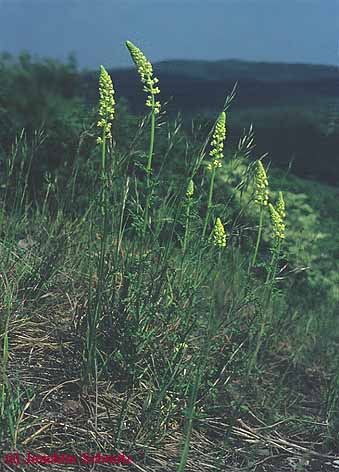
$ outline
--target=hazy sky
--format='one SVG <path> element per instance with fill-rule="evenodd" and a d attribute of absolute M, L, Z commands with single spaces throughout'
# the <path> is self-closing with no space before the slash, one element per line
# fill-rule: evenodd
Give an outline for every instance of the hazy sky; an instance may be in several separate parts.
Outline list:
<path fill-rule="evenodd" d="M 64 60 L 70 51 L 74 51 L 81 67 L 97 68 L 101 63 L 108 67 L 127 66 L 131 64 L 124 42 L 128 39 L 140 46 L 152 63 L 164 59 L 218 59 L 237 58 L 251 60 L 339 64 L 339 0 L 0 0 L 0 52 L 6 51 L 16 54 L 24 49 L 39 56 L 56 58 Z"/>

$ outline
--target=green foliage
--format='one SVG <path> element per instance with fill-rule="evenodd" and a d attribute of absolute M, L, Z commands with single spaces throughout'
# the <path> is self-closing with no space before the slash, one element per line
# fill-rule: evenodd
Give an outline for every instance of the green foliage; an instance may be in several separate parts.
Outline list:
<path fill-rule="evenodd" d="M 65 91 L 75 73 L 73 65 L 65 67 L 48 62 L 40 66 L 24 55 L 17 65 L 3 57 L 3 86 L 1 117 L 18 136 L 11 146 L 5 132 L 0 136 L 3 171 L 1 183 L 2 197 L 0 211 L 0 338 L 2 343 L 1 418 L 1 439 L 16 445 L 19 433 L 37 439 L 28 427 L 18 428 L 26 410 L 32 408 L 30 393 L 23 388 L 10 400 L 17 351 L 30 358 L 36 344 L 53 352 L 72 353 L 72 381 L 63 380 L 52 390 L 43 385 L 38 409 L 47 397 L 80 376 L 78 394 L 88 401 L 88 446 L 113 444 L 135 444 L 151 445 L 170 435 L 174 424 L 185 430 L 180 469 L 185 470 L 194 429 L 209 428 L 209 418 L 226 418 L 229 430 L 242 415 L 252 422 L 255 413 L 269 423 L 280 420 L 295 405 L 303 383 L 298 374 L 319 361 L 325 370 L 336 348 L 338 292 L 338 190 L 301 179 L 271 168 L 262 156 L 254 162 L 249 158 L 254 146 L 252 128 L 233 145 L 227 141 L 223 162 L 224 111 L 208 133 L 204 121 L 193 123 L 191 132 L 183 130 L 181 116 L 165 125 L 163 108 L 160 114 L 153 100 L 150 115 L 142 119 L 131 115 L 125 100 L 118 100 L 111 128 L 104 124 L 101 147 L 96 145 L 99 106 L 89 110 L 76 95 L 76 84 Z M 44 346 L 39 328 L 42 323 L 49 333 L 55 320 L 62 325 L 56 335 L 63 339 Z M 337 411 L 338 381 L 333 375 L 326 413 L 331 420 Z M 22 331 L 36 329 L 41 338 L 32 346 L 15 333 L 18 323 Z M 114 432 L 102 437 L 102 413 L 114 405 L 104 426 L 110 429 L 114 415 Z M 219 159 L 212 180 L 208 171 L 209 156 Z M 154 87 L 147 62 L 148 87 Z M 25 97 L 17 91 L 22 80 Z M 65 364 L 63 357 L 57 359 L 57 366 Z M 13 93 L 6 81 L 13 79 Z M 108 119 L 114 114 L 111 101 Z M 43 122 L 44 130 L 33 132 Z M 285 220 L 281 190 L 286 208 Z M 45 82 L 52 83 L 50 92 Z M 115 401 L 120 409 L 118 417 Z M 225 435 L 225 424 L 220 429 Z"/>
<path fill-rule="evenodd" d="M 338 288 L 339 284 L 339 277 L 337 263 L 339 254 L 338 250 L 339 244 L 338 229 L 339 213 L 337 204 L 338 198 L 338 190 L 313 182 L 304 181 L 292 176 L 285 177 L 277 172 L 275 180 L 277 185 L 284 190 L 284 196 L 288 213 L 287 220 L 286 238 L 288 242 L 286 250 L 286 258 L 293 268 L 299 269 L 303 272 L 297 276 L 297 283 L 307 291 L 310 303 L 326 296 L 332 303 L 332 309 L 335 309 L 335 304 L 339 298 Z"/>

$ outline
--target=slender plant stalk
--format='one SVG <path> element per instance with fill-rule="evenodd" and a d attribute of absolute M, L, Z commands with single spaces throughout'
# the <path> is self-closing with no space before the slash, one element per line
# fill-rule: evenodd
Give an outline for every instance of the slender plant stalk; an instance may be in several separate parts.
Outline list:
<path fill-rule="evenodd" d="M 215 167 L 212 168 L 212 172 L 209 190 L 208 201 L 207 208 L 203 230 L 202 237 L 204 239 L 206 235 L 206 232 L 208 225 L 210 217 L 212 205 L 213 192 L 214 188 L 214 183 L 215 179 L 216 169 Z"/>
<path fill-rule="evenodd" d="M 103 131 L 102 151 L 101 160 L 101 200 L 100 205 L 102 217 L 102 226 L 101 243 L 100 258 L 98 278 L 99 280 L 99 287 L 101 283 L 103 278 L 104 265 L 105 255 L 105 251 L 107 240 L 107 216 L 108 211 L 107 198 L 107 180 L 106 157 L 106 143 L 105 132 Z"/>
<path fill-rule="evenodd" d="M 186 431 L 184 446 L 181 456 L 180 464 L 179 465 L 178 472 L 184 472 L 186 466 L 189 450 L 191 436 L 193 425 L 193 421 L 195 412 L 195 408 L 197 396 L 201 381 L 201 368 L 202 367 L 198 366 L 196 373 L 195 381 L 192 390 L 190 400 L 190 404 L 188 417 L 188 421 Z"/>
<path fill-rule="evenodd" d="M 3 341 L 2 364 L 2 380 L 0 412 L 0 439 L 2 439 L 4 432 L 3 425 L 7 424 L 6 423 L 6 416 L 9 421 L 12 419 L 10 417 L 11 413 L 8 409 L 11 401 L 9 388 L 8 375 L 8 363 L 9 341 L 9 335 L 8 337 L 9 327 L 10 313 L 12 302 L 12 295 L 9 288 L 6 276 L 5 277 L 4 273 L 2 277 L 5 282 L 6 286 L 4 288 L 5 292 L 6 306 L 6 312 L 3 329 Z"/>
<path fill-rule="evenodd" d="M 262 236 L 263 226 L 264 207 L 261 204 L 260 208 L 259 225 L 256 243 L 255 249 L 252 260 L 251 264 L 249 266 L 249 272 L 252 266 L 253 268 L 255 265 Z"/>
<path fill-rule="evenodd" d="M 272 287 L 274 283 L 275 275 L 277 271 L 277 267 L 279 259 L 281 247 L 281 241 L 279 240 L 273 250 L 271 261 L 269 265 L 269 270 L 268 270 L 266 279 L 265 284 L 269 284 Z"/>
<path fill-rule="evenodd" d="M 193 179 L 190 179 L 189 183 L 187 188 L 185 197 L 186 197 L 185 205 L 186 209 L 185 214 L 185 230 L 183 246 L 183 255 L 185 255 L 186 254 L 188 238 L 189 230 L 190 218 L 190 214 L 192 202 L 192 198 L 194 193 L 194 184 Z"/>
<path fill-rule="evenodd" d="M 185 224 L 185 230 L 183 246 L 183 254 L 185 255 L 187 250 L 187 246 L 189 230 L 190 216 L 190 203 L 188 202 L 186 207 Z"/>
<path fill-rule="evenodd" d="M 265 285 L 263 308 L 264 312 L 261 321 L 260 330 L 257 339 L 256 348 L 250 364 L 250 371 L 256 362 L 258 354 L 262 344 L 262 340 L 264 336 L 268 313 L 269 305 L 275 281 L 275 276 L 280 256 L 281 245 L 283 240 L 285 237 L 285 227 L 284 220 L 286 215 L 285 210 L 285 205 L 282 194 L 280 191 L 279 196 L 279 201 L 276 209 L 270 202 L 268 206 L 270 211 L 273 230 L 273 239 L 272 256 L 267 275 Z"/>
<path fill-rule="evenodd" d="M 262 345 L 262 341 L 265 334 L 265 331 L 270 301 L 274 284 L 274 280 L 278 262 L 280 249 L 280 242 L 278 242 L 277 248 L 274 248 L 272 257 L 266 279 L 265 285 L 265 289 L 263 297 L 263 312 L 260 324 L 260 329 L 257 338 L 256 347 L 250 363 L 249 369 L 249 373 L 250 373 L 257 360 L 258 354 Z"/>
<path fill-rule="evenodd" d="M 155 98 L 153 94 L 151 97 L 152 108 L 151 113 L 151 119 L 150 140 L 147 165 L 146 170 L 146 175 L 147 179 L 146 184 L 146 203 L 144 212 L 143 233 L 143 237 L 145 238 L 147 227 L 149 223 L 149 218 L 150 206 L 152 195 L 152 184 L 151 180 L 152 168 L 152 162 L 154 149 L 155 133 L 155 118 L 156 113 L 155 104 Z"/>

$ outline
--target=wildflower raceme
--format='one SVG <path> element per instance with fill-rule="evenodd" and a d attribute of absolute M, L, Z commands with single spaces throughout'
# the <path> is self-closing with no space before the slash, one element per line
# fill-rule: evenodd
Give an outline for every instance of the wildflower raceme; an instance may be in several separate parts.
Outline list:
<path fill-rule="evenodd" d="M 209 154 L 212 160 L 212 162 L 208 164 L 208 169 L 211 170 L 215 168 L 221 167 L 221 161 L 224 156 L 223 151 L 224 147 L 224 143 L 226 136 L 226 114 L 227 113 L 223 112 L 219 115 L 212 138 L 211 145 L 211 150 Z"/>
<path fill-rule="evenodd" d="M 114 91 L 112 82 L 111 78 L 105 68 L 101 65 L 101 70 L 99 82 L 99 92 L 100 96 L 99 107 L 99 114 L 100 118 L 97 124 L 98 128 L 103 128 L 102 136 L 97 138 L 97 143 L 102 144 L 104 140 L 108 139 L 108 140 L 112 139 L 111 130 L 111 121 L 113 120 L 115 111 L 114 108 L 115 104 L 114 95 Z"/>
<path fill-rule="evenodd" d="M 255 201 L 258 205 L 263 206 L 267 206 L 268 204 L 269 193 L 268 188 L 268 181 L 266 172 L 264 167 L 260 159 L 257 163 L 257 169 L 255 177 Z"/>
<path fill-rule="evenodd" d="M 282 220 L 284 220 L 286 216 L 285 205 L 284 198 L 283 200 L 283 195 L 281 191 L 279 191 L 278 197 L 278 201 L 276 209 L 280 216 L 281 216 Z"/>
<path fill-rule="evenodd" d="M 192 198 L 192 197 L 194 193 L 194 183 L 192 179 L 191 179 L 188 184 L 186 192 L 186 196 L 188 199 Z"/>
<path fill-rule="evenodd" d="M 160 94 L 160 89 L 155 85 L 160 81 L 155 77 L 153 77 L 153 70 L 152 65 L 138 47 L 136 47 L 131 41 L 126 41 L 126 45 L 131 55 L 132 59 L 136 66 L 141 79 L 141 81 L 144 85 L 144 91 L 149 94 L 145 105 L 155 110 L 155 114 L 160 112 L 160 102 L 155 100 L 155 95 Z"/>
<path fill-rule="evenodd" d="M 267 204 L 270 211 L 273 230 L 273 237 L 276 241 L 280 241 L 285 239 L 285 225 L 284 221 L 285 213 L 285 205 L 281 194 L 281 201 L 280 198 L 276 209 L 271 203 Z M 284 203 L 282 208 L 281 203 Z"/>
<path fill-rule="evenodd" d="M 249 266 L 249 271 L 251 270 L 251 266 L 255 265 L 257 257 L 263 229 L 263 224 L 264 208 L 267 207 L 269 198 L 268 181 L 266 172 L 261 160 L 257 160 L 257 166 L 256 171 L 254 179 L 254 187 L 255 191 L 254 200 L 255 202 L 260 208 L 259 226 L 258 230 L 257 239 L 253 256 L 251 264 Z"/>
<path fill-rule="evenodd" d="M 194 183 L 192 179 L 190 179 L 190 180 L 187 187 L 185 197 L 186 195 L 186 200 L 185 205 L 186 209 L 185 228 L 185 232 L 183 246 L 183 250 L 184 254 L 186 252 L 188 237 L 189 228 L 190 216 L 191 207 L 192 203 L 192 199 L 194 192 Z"/>
<path fill-rule="evenodd" d="M 227 235 L 225 231 L 224 227 L 219 217 L 216 220 L 215 226 L 213 230 L 212 235 L 213 244 L 218 247 L 222 248 L 226 247 L 227 243 Z"/>
<path fill-rule="evenodd" d="M 213 203 L 212 201 L 216 171 L 217 168 L 221 167 L 221 161 L 224 156 L 223 151 L 224 147 L 224 143 L 226 135 L 226 113 L 223 111 L 219 116 L 216 123 L 214 131 L 212 136 L 211 147 L 209 154 L 213 162 L 208 163 L 207 167 L 211 172 L 211 176 L 206 215 L 203 230 L 202 237 L 205 238 Z"/>
<path fill-rule="evenodd" d="M 156 116 L 160 111 L 160 102 L 155 100 L 155 96 L 161 92 L 156 85 L 158 83 L 158 79 L 153 76 L 153 69 L 151 64 L 140 50 L 134 44 L 129 41 L 126 41 L 126 45 L 136 66 L 142 82 L 144 85 L 144 91 L 149 94 L 147 98 L 146 105 L 147 107 L 151 108 L 151 118 L 150 139 L 146 171 L 147 180 L 146 185 L 146 201 L 144 211 L 143 236 L 144 238 L 146 234 L 146 228 L 151 223 L 150 214 L 152 203 L 152 193 L 153 193 L 151 176 L 152 172 L 152 163 L 154 147 L 155 135 Z"/>

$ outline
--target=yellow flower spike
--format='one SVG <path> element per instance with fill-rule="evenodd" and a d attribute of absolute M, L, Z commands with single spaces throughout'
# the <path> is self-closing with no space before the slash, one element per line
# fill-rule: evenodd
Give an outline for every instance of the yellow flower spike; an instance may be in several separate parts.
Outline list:
<path fill-rule="evenodd" d="M 213 230 L 212 235 L 213 244 L 216 246 L 221 248 L 226 247 L 227 243 L 227 235 L 225 231 L 224 227 L 219 217 L 216 220 L 215 226 Z"/>
<path fill-rule="evenodd" d="M 185 350 L 189 348 L 187 347 L 189 347 L 187 343 L 179 343 L 175 348 L 175 352 L 177 352 L 177 353 L 181 350 Z"/>
<path fill-rule="evenodd" d="M 259 205 L 267 206 L 268 204 L 269 193 L 268 188 L 268 181 L 266 172 L 263 165 L 260 159 L 257 163 L 257 169 L 255 177 L 255 202 Z"/>
<path fill-rule="evenodd" d="M 159 101 L 154 100 L 155 95 L 160 93 L 160 88 L 155 86 L 159 81 L 157 77 L 153 77 L 153 69 L 152 65 L 138 47 L 136 47 L 131 41 L 126 41 L 126 45 L 129 51 L 133 61 L 136 66 L 142 82 L 144 85 L 143 89 L 145 92 L 151 94 L 147 97 L 146 106 L 152 108 L 153 108 L 155 113 L 158 114 L 161 106 Z"/>
<path fill-rule="evenodd" d="M 283 195 L 281 191 L 279 191 L 278 196 L 278 201 L 276 209 L 277 211 L 280 215 L 283 221 L 285 219 L 286 215 L 285 203 L 283 197 Z"/>
<path fill-rule="evenodd" d="M 211 147 L 212 148 L 209 154 L 212 159 L 212 163 L 208 165 L 209 170 L 212 170 L 213 166 L 215 168 L 221 167 L 221 160 L 224 156 L 223 151 L 224 147 L 224 143 L 226 136 L 226 113 L 222 112 L 219 116 L 215 128 L 214 132 L 212 136 Z"/>
<path fill-rule="evenodd" d="M 271 218 L 272 225 L 273 229 L 273 238 L 279 240 L 283 240 L 285 237 L 285 225 L 283 221 L 283 218 L 277 209 L 275 209 L 273 205 L 269 202 L 269 207 Z"/>
<path fill-rule="evenodd" d="M 113 120 L 115 112 L 114 105 L 115 107 L 114 92 L 113 86 L 111 78 L 105 68 L 101 65 L 101 70 L 99 82 L 99 91 L 100 95 L 99 106 L 99 116 L 101 117 L 97 124 L 98 128 L 103 128 L 104 139 L 112 139 L 111 128 L 111 121 Z M 98 144 L 102 144 L 103 140 L 103 136 L 96 139 Z"/>
<path fill-rule="evenodd" d="M 190 199 L 193 195 L 194 191 L 194 183 L 192 179 L 189 182 L 186 193 L 186 197 Z"/>

